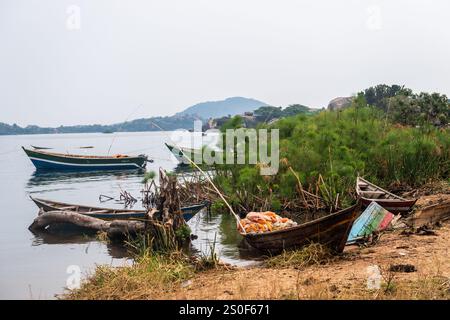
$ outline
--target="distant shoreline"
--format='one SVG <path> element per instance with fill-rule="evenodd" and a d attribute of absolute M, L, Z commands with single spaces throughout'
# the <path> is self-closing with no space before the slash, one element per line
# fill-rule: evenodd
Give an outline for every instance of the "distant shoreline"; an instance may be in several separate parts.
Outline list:
<path fill-rule="evenodd" d="M 17 136 L 25 136 L 30 135 L 28 136 L 47 135 L 53 135 L 84 134 L 103 134 L 106 136 L 111 136 L 115 134 L 124 133 L 135 133 L 156 132 L 170 132 L 176 130 L 187 130 L 189 129 L 180 128 L 179 129 L 169 130 L 151 130 L 129 131 L 119 131 L 110 133 L 96 132 L 60 132 L 38 133 L 24 133 L 4 134 L 0 134 L 0 137 Z"/>

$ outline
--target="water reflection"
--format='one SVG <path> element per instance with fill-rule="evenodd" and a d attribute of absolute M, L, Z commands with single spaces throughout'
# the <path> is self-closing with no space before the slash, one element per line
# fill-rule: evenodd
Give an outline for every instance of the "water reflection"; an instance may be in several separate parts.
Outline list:
<path fill-rule="evenodd" d="M 250 247 L 236 229 L 236 223 L 233 217 L 228 214 L 223 214 L 211 213 L 209 216 L 206 212 L 202 212 L 194 219 L 189 222 L 193 234 L 198 235 L 197 239 L 192 241 L 191 247 L 193 254 L 202 255 L 210 255 L 212 247 L 221 260 L 227 263 L 243 266 L 254 264 L 261 260 L 261 253 Z"/>
<path fill-rule="evenodd" d="M 70 229 L 65 227 L 64 229 L 54 229 L 51 231 L 47 230 L 41 231 L 31 231 L 34 236 L 32 240 L 32 246 L 39 246 L 45 244 L 50 245 L 73 244 L 88 244 L 99 241 L 95 233 L 89 232 L 80 232 L 80 229 Z M 127 259 L 132 258 L 132 255 L 127 249 L 124 245 L 115 243 L 108 242 L 104 242 L 106 245 L 108 254 L 113 258 L 118 259 Z"/>
<path fill-rule="evenodd" d="M 50 185 L 56 182 L 59 183 L 73 184 L 77 183 L 93 181 L 118 180 L 124 180 L 135 177 L 142 177 L 145 171 L 143 170 L 135 170 L 131 171 L 103 171 L 81 172 L 41 172 L 35 171 L 31 176 L 26 185 L 29 189 L 38 186 L 45 186 Z"/>
<path fill-rule="evenodd" d="M 78 172 L 40 172 L 34 171 L 25 183 L 25 188 L 28 194 L 37 194 L 41 197 L 61 202 L 76 203 L 100 207 L 123 208 L 123 203 L 117 200 L 121 190 L 126 190 L 139 200 L 142 187 L 141 183 L 145 170 L 130 171 L 100 171 Z M 197 235 L 197 239 L 193 240 L 189 246 L 192 254 L 201 255 L 209 255 L 213 245 L 215 251 L 224 262 L 243 266 L 256 263 L 260 258 L 261 254 L 248 246 L 236 229 L 235 219 L 229 214 L 208 214 L 206 210 L 197 214 L 189 223 L 193 234 Z M 98 242 L 96 235 L 88 232 L 80 233 L 79 229 L 70 232 L 66 229 L 61 231 L 55 230 L 33 233 L 32 246 L 65 244 L 87 244 Z M 106 244 L 108 254 L 114 258 L 131 258 L 124 245 Z M 180 165 L 166 169 L 183 175 L 188 179 L 195 174 L 191 166 L 187 165 Z M 101 202 L 99 198 L 101 194 L 113 197 L 113 201 Z M 154 163 L 147 170 L 157 170 L 162 163 Z M 138 200 L 133 209 L 142 209 L 141 204 Z"/>

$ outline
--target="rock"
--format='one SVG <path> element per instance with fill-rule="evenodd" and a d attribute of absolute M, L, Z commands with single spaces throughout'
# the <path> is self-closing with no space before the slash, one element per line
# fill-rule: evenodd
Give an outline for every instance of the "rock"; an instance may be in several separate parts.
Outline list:
<path fill-rule="evenodd" d="M 327 110 L 339 110 L 347 107 L 350 106 L 353 100 L 353 97 L 337 97 L 329 102 Z"/>
<path fill-rule="evenodd" d="M 181 283 L 181 287 L 184 288 L 191 286 L 193 283 L 191 280 L 186 280 L 188 281 L 185 281 Z"/>

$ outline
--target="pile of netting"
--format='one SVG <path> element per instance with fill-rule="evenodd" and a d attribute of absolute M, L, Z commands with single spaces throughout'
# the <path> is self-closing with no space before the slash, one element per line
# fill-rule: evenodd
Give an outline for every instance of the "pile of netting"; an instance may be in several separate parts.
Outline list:
<path fill-rule="evenodd" d="M 246 233 L 260 233 L 274 231 L 292 227 L 297 225 L 297 223 L 290 219 L 281 217 L 273 212 L 269 211 L 265 212 L 251 212 L 247 214 L 245 218 L 240 220 L 240 224 L 237 229 L 242 233 L 242 227 Z"/>

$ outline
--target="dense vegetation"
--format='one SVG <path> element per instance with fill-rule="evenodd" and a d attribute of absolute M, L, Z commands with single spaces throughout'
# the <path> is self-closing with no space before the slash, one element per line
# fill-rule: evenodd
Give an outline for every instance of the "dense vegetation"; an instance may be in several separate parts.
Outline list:
<path fill-rule="evenodd" d="M 253 118 L 250 120 L 247 118 L 240 115 L 236 115 L 232 117 L 224 117 L 220 119 L 216 119 L 216 121 L 222 131 L 233 128 L 254 128 L 259 125 L 283 118 L 293 116 L 300 114 L 311 114 L 316 113 L 320 110 L 316 109 L 312 109 L 306 106 L 298 104 L 294 104 L 287 107 L 283 109 L 282 107 L 264 106 L 257 109 L 253 112 Z"/>
<path fill-rule="evenodd" d="M 333 199 L 339 193 L 344 204 L 352 201 L 355 180 L 357 175 L 362 175 L 384 187 L 399 185 L 418 186 L 429 181 L 449 178 L 450 168 L 450 128 L 436 125 L 435 119 L 446 120 L 442 115 L 448 114 L 448 110 L 440 110 L 442 102 L 447 97 L 436 94 L 403 95 L 404 87 L 394 93 L 388 92 L 388 98 L 377 96 L 370 101 L 375 105 L 368 105 L 364 93 L 358 94 L 350 108 L 337 111 L 323 111 L 314 115 L 302 114 L 280 120 L 268 128 L 278 128 L 280 132 L 280 169 L 276 176 L 261 176 L 258 166 L 252 165 L 227 166 L 223 165 L 216 167 L 218 174 L 216 180 L 234 203 L 242 203 L 242 194 L 246 195 L 245 204 L 251 206 L 260 199 L 270 199 L 272 209 L 278 210 L 291 200 L 299 197 L 296 188 L 297 181 L 289 167 L 293 168 L 304 186 L 312 185 L 322 176 Z M 391 111 L 396 110 L 393 115 L 383 108 L 386 99 L 404 99 L 405 96 L 412 101 L 421 101 L 422 105 L 420 112 L 425 114 L 419 119 L 406 120 L 397 113 L 401 105 L 391 102 Z M 418 123 L 422 124 L 418 127 L 405 125 Z"/>
<path fill-rule="evenodd" d="M 450 123 L 450 115 L 449 100 L 446 95 L 435 93 L 432 94 L 423 92 L 416 94 L 410 89 L 397 85 L 387 86 L 389 85 L 378 85 L 369 88 L 360 93 L 366 100 L 367 104 L 374 106 L 385 112 L 387 116 L 392 122 L 407 125 L 415 126 L 431 124 L 437 126 L 444 126 Z"/>
<path fill-rule="evenodd" d="M 270 120 L 282 118 L 296 115 L 302 113 L 313 113 L 318 110 L 313 110 L 306 106 L 298 104 L 294 104 L 282 109 L 282 107 L 264 106 L 257 109 L 254 112 L 255 117 L 258 122 L 269 122 Z"/>

